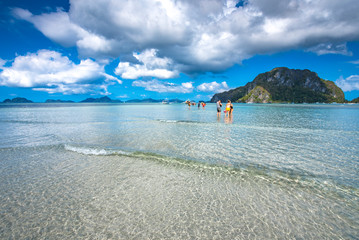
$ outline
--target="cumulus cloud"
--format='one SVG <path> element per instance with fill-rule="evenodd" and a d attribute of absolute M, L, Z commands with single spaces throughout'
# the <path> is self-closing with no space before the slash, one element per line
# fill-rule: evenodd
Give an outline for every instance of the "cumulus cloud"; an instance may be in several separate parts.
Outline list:
<path fill-rule="evenodd" d="M 2 71 L 0 73 L 0 86 L 19 87 L 33 88 L 34 90 L 52 93 L 60 92 L 66 94 L 75 94 L 93 92 L 99 92 L 103 94 L 108 94 L 107 89 L 108 86 L 116 83 L 122 83 L 121 81 L 114 77 L 105 73 L 104 66 L 102 66 L 92 60 L 88 59 L 83 60 L 78 64 L 73 63 L 68 57 L 62 56 L 60 52 L 45 50 L 40 50 L 36 53 L 29 53 L 24 56 L 17 56 L 10 67 L 1 67 Z"/>
<path fill-rule="evenodd" d="M 157 50 L 153 49 L 149 49 L 141 53 L 134 53 L 133 56 L 137 59 L 140 64 L 133 64 L 129 62 L 120 62 L 116 69 L 115 68 L 115 73 L 125 79 L 136 79 L 142 77 L 147 77 L 151 76 L 163 79 L 173 78 L 179 75 L 176 70 L 170 70 L 173 63 L 171 59 L 167 58 L 161 58 L 157 57 Z"/>
<path fill-rule="evenodd" d="M 64 45 L 76 46 L 83 57 L 99 58 L 108 56 L 119 57 L 136 52 L 144 52 L 155 48 L 159 57 L 166 59 L 171 59 L 170 72 L 174 69 L 185 73 L 214 72 L 221 71 L 231 66 L 255 55 L 273 53 L 290 49 L 308 49 L 319 54 L 351 54 L 346 48 L 345 42 L 359 40 L 359 5 L 356 0 L 337 1 L 327 0 L 320 1 L 302 0 L 244 0 L 240 1 L 228 0 L 156 0 L 152 1 L 142 0 L 122 1 L 102 0 L 70 0 L 70 8 L 69 12 L 60 11 L 38 15 L 34 15 L 25 9 L 17 9 L 14 14 L 20 18 L 33 23 L 38 30 L 54 41 Z M 142 72 L 148 75 L 165 75 L 169 73 L 159 73 L 143 66 L 123 62 L 119 67 L 119 72 Z M 129 74 L 129 78 L 137 76 Z"/>
<path fill-rule="evenodd" d="M 33 23 L 36 28 L 40 31 L 47 37 L 56 42 L 66 47 L 77 46 L 81 54 L 88 56 L 92 55 L 96 56 L 100 54 L 109 54 L 113 46 L 114 42 L 100 35 L 95 34 L 88 31 L 73 23 L 70 19 L 68 13 L 61 10 L 53 13 L 47 13 L 40 15 L 34 15 L 27 10 L 19 8 L 15 8 L 13 11 L 14 16 L 27 21 Z"/>
<path fill-rule="evenodd" d="M 226 82 L 225 81 L 221 83 L 218 83 L 214 81 L 210 83 L 204 83 L 198 86 L 197 89 L 198 91 L 207 92 L 212 92 L 216 93 L 220 92 L 227 91 L 229 88 Z"/>
<path fill-rule="evenodd" d="M 192 82 L 188 82 L 182 83 L 179 85 L 173 83 L 167 82 L 162 82 L 158 80 L 154 79 L 149 81 L 137 80 L 133 82 L 132 86 L 140 87 L 144 87 L 146 89 L 145 90 L 157 92 L 162 93 L 166 92 L 177 93 L 190 93 L 192 92 L 194 88 L 192 84 Z"/>
<path fill-rule="evenodd" d="M 337 80 L 336 81 L 336 85 L 337 85 L 345 92 L 356 90 L 359 90 L 359 75 L 352 75 L 344 79 L 342 76 Z"/>

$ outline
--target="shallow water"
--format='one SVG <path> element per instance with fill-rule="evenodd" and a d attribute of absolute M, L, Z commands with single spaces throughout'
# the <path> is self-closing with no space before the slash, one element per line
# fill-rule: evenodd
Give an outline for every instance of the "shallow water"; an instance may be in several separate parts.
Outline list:
<path fill-rule="evenodd" d="M 217 118 L 214 104 L 208 104 L 205 110 L 194 107 L 190 110 L 182 104 L 165 105 L 157 104 L 138 105 L 134 104 L 21 104 L 23 105 L 0 105 L 0 237 L 18 239 L 28 238 L 57 239 L 99 238 L 128 239 L 274 239 L 356 239 L 359 234 L 359 176 L 358 172 L 359 148 L 359 105 L 262 105 L 236 104 L 233 119 Z"/>

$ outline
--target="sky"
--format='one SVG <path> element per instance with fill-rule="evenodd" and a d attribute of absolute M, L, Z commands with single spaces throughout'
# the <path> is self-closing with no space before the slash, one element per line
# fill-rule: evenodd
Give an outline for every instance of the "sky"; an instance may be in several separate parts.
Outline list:
<path fill-rule="evenodd" d="M 209 100 L 216 93 L 242 86 L 251 81 L 259 74 L 277 67 L 287 67 L 293 69 L 308 69 L 317 73 L 319 77 L 335 82 L 344 91 L 346 99 L 351 100 L 359 96 L 359 2 L 355 0 L 189 0 L 56 0 L 47 1 L 32 0 L 0 0 L 0 101 L 16 97 L 25 97 L 36 102 L 42 102 L 48 99 L 56 99 L 80 101 L 86 98 L 107 96 L 113 99 L 122 100 L 152 98 L 156 99 Z"/>

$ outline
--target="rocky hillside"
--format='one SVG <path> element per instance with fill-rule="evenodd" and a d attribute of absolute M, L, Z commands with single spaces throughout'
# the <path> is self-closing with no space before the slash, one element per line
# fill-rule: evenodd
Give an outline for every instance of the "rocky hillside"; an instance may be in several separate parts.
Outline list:
<path fill-rule="evenodd" d="M 350 101 L 350 103 L 359 103 L 359 97 L 357 98 L 356 98 Z"/>
<path fill-rule="evenodd" d="M 253 89 L 246 95 L 242 98 L 241 97 L 241 101 L 249 103 L 267 103 L 272 102 L 271 96 L 269 92 L 262 87 L 261 86 L 257 86 Z"/>
<path fill-rule="evenodd" d="M 325 103 L 336 102 L 341 103 L 345 101 L 344 92 L 331 81 L 321 79 L 316 73 L 309 70 L 305 70 L 289 69 L 284 67 L 280 67 L 265 73 L 259 74 L 253 81 L 248 83 L 244 86 L 221 93 L 216 94 L 212 97 L 211 102 L 215 102 L 219 100 L 224 101 L 230 100 L 233 102 L 245 102 L 249 103 L 254 102 L 260 103 L 275 102 L 289 102 L 300 103 L 327 102 Z"/>

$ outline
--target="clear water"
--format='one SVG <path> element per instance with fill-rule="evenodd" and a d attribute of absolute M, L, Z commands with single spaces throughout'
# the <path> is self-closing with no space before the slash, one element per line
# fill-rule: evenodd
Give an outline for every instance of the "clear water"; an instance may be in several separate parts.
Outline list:
<path fill-rule="evenodd" d="M 208 104 L 205 109 L 177 104 L 166 105 L 158 104 L 25 104 L 11 105 L 1 104 L 0 109 L 0 239 L 246 239 L 358 239 L 359 232 L 359 105 L 279 105 L 235 104 L 233 118 L 217 117 L 215 104 Z"/>

